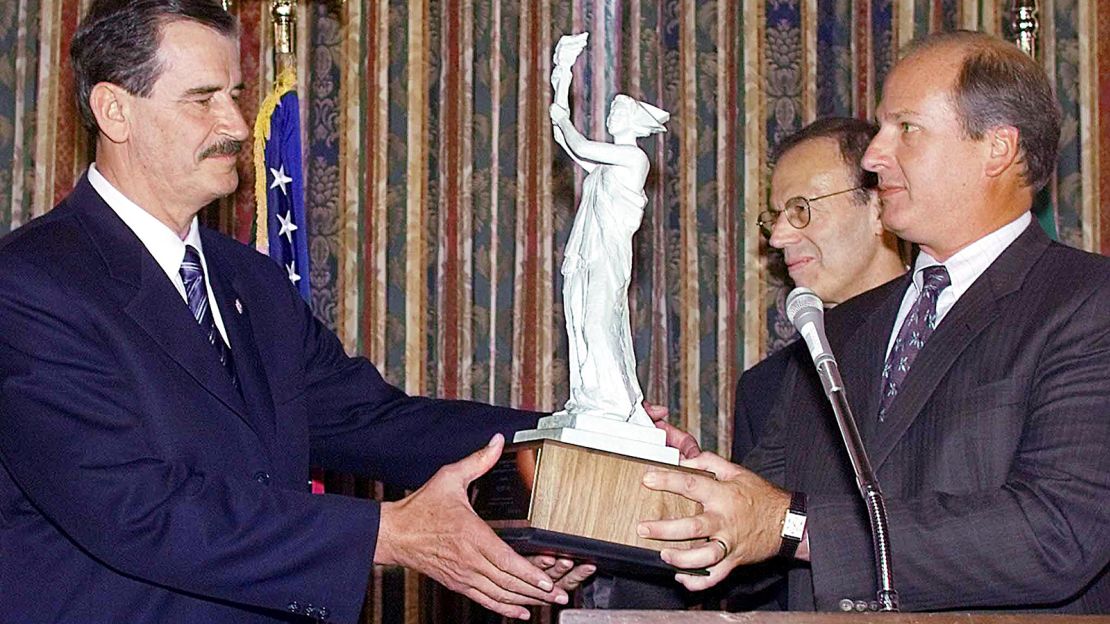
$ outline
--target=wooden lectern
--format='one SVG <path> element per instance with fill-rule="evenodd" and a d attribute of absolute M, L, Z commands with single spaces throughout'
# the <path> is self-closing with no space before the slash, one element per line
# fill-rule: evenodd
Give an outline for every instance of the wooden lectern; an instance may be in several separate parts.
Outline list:
<path fill-rule="evenodd" d="M 1033 614 L 919 613 L 811 613 L 795 612 L 789 613 L 771 612 L 725 613 L 720 612 L 587 610 L 564 610 L 560 615 L 559 624 L 1105 624 L 1110 623 L 1110 616 L 1089 616 Z"/>

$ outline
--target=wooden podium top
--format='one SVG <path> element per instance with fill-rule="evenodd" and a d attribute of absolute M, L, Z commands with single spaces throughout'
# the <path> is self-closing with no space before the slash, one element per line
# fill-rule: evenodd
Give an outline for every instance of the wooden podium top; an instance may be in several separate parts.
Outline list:
<path fill-rule="evenodd" d="M 562 611 L 559 618 L 559 624 L 817 624 L 1041 624 L 1110 624 L 1110 616 L 1093 616 L 1026 614 L 921 613 L 841 613 L 765 612 L 731 613 L 699 611 L 588 610 L 575 609 Z"/>

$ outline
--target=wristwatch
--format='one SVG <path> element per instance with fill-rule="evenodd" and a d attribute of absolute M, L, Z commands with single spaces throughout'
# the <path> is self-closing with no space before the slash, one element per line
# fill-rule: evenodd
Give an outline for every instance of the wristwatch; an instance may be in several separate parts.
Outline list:
<path fill-rule="evenodd" d="M 792 492 L 790 504 L 785 516 L 781 533 L 781 545 L 777 556 L 789 559 L 793 558 L 804 535 L 807 520 L 806 509 L 806 495 L 801 492 Z"/>

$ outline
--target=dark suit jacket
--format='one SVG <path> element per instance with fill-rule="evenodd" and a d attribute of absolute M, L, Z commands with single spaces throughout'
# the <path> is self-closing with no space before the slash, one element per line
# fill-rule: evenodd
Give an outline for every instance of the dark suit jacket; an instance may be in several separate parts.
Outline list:
<path fill-rule="evenodd" d="M 599 576 L 592 592 L 592 607 L 615 609 L 684 609 L 696 604 L 715 605 L 726 599 L 729 611 L 743 611 L 772 608 L 777 610 L 785 607 L 785 597 L 780 597 L 780 583 L 774 587 L 763 587 L 766 583 L 758 583 L 760 591 L 749 591 L 751 576 L 761 577 L 768 565 L 757 569 L 737 571 L 737 579 L 731 579 L 713 592 L 689 592 L 668 577 L 643 579 L 637 578 Z M 779 395 L 788 366 L 794 360 L 805 362 L 808 356 L 802 341 L 795 341 L 772 354 L 743 373 L 737 382 L 734 409 L 734 429 L 731 460 L 738 463 L 755 447 L 766 425 L 767 419 Z M 738 584 L 742 587 L 742 591 L 733 591 Z"/>
<path fill-rule="evenodd" d="M 176 289 L 134 235 L 84 180 L 56 209 L 0 241 L 0 461 L 0 592 L 5 622 L 245 622 L 299 619 L 293 612 L 320 616 L 322 606 L 332 621 L 355 622 L 365 593 L 377 537 L 379 506 L 374 502 L 308 492 L 309 463 L 373 476 L 408 488 L 422 483 L 440 466 L 483 446 L 491 434 L 534 426 L 537 415 L 475 404 L 412 398 L 386 383 L 368 360 L 346 356 L 339 341 L 314 318 L 275 262 L 208 229 L 201 234 L 213 289 L 229 334 L 242 392 L 236 392 Z"/>
<path fill-rule="evenodd" d="M 863 438 L 887 501 L 896 585 L 905 610 L 1004 608 L 1105 612 L 1110 608 L 1110 581 L 1106 573 L 1110 556 L 1110 328 L 1110 260 L 1050 242 L 1034 221 L 954 305 L 921 351 L 883 424 L 876 417 L 885 349 L 909 276 L 903 277 L 838 306 L 827 313 L 827 328 Z M 784 487 L 809 493 L 809 535 L 812 565 L 790 571 L 790 608 L 836 610 L 842 598 L 874 600 L 875 580 L 870 531 L 833 418 L 812 366 L 791 366 L 785 381 L 785 394 L 758 448 L 748 457 L 748 464 Z"/>
<path fill-rule="evenodd" d="M 773 407 L 780 394 L 782 384 L 790 363 L 796 360 L 805 363 L 807 356 L 803 341 L 796 340 L 767 357 L 743 373 L 738 380 L 735 394 L 733 439 L 730 460 L 735 463 L 741 463 L 744 459 L 757 445 Z"/>

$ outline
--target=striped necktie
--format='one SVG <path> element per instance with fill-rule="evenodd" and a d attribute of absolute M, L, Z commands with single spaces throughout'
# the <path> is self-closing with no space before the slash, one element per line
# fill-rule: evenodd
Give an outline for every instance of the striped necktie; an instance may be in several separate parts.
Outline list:
<path fill-rule="evenodd" d="M 878 416 L 880 422 L 885 420 L 886 413 L 904 381 L 914 360 L 935 329 L 937 313 L 937 301 L 940 292 L 950 285 L 950 276 L 944 265 L 935 265 L 923 269 L 923 279 L 921 291 L 904 321 L 885 363 L 882 375 L 883 389 Z"/>
<path fill-rule="evenodd" d="M 227 372 L 233 385 L 237 388 L 238 384 L 231 352 L 215 324 L 209 303 L 204 273 L 199 253 L 193 246 L 187 245 L 179 273 L 184 284 L 188 306 L 199 326 L 215 349 L 220 362 Z"/>

